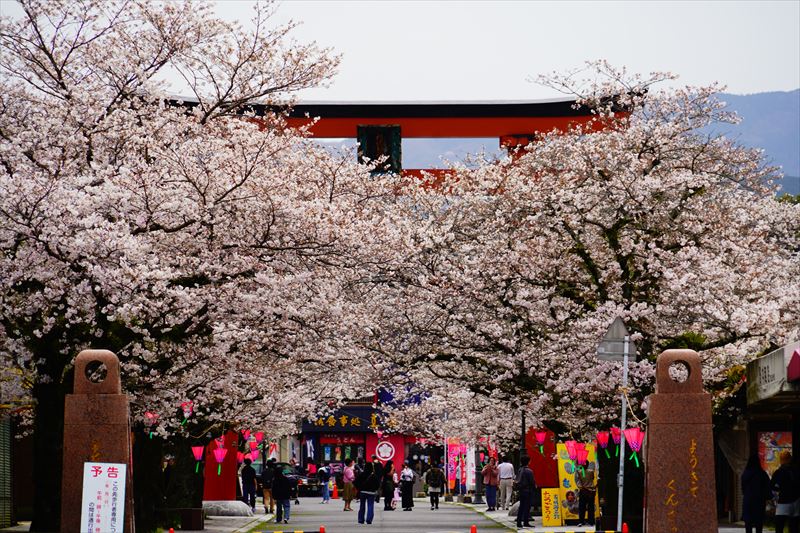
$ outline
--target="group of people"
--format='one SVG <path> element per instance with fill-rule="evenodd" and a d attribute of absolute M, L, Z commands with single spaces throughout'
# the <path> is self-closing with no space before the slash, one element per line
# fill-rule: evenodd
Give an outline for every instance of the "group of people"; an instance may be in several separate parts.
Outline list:
<path fill-rule="evenodd" d="M 743 497 L 743 519 L 745 523 L 746 533 L 762 533 L 767 501 L 774 500 L 775 504 L 775 533 L 783 533 L 787 524 L 789 533 L 800 533 L 800 468 L 793 463 L 791 452 L 785 451 L 779 455 L 780 466 L 773 474 L 771 479 L 762 467 L 758 455 L 754 454 L 750 457 L 741 477 L 741 481 Z"/>
<path fill-rule="evenodd" d="M 286 475 L 283 469 L 278 466 L 276 459 L 270 458 L 259 476 L 262 486 L 265 513 L 276 513 L 275 519 L 276 523 L 289 523 L 292 499 L 298 504 L 296 479 Z M 251 465 L 251 460 L 247 457 L 241 470 L 242 491 L 243 499 L 255 512 L 255 506 L 257 485 L 256 480 L 257 476 L 255 470 Z"/>
<path fill-rule="evenodd" d="M 408 461 L 404 462 L 403 468 L 397 473 L 394 463 L 390 460 L 384 464 L 374 455 L 372 461 L 363 465 L 356 465 L 352 459 L 346 459 L 342 476 L 343 484 L 343 511 L 353 511 L 351 506 L 354 499 L 358 498 L 359 504 L 357 519 L 360 524 L 371 524 L 374 519 L 374 505 L 384 498 L 384 511 L 394 511 L 399 501 L 403 511 L 411 511 L 414 506 L 413 495 L 414 483 L 417 475 Z M 443 491 L 445 477 L 440 468 L 436 467 L 431 469 L 426 473 L 428 485 L 434 489 L 431 493 L 431 509 L 438 509 L 438 494 Z M 323 493 L 323 503 L 327 500 Z"/>
<path fill-rule="evenodd" d="M 498 464 L 495 458 L 491 457 L 488 464 L 484 466 L 481 472 L 484 486 L 486 491 L 487 511 L 502 510 L 508 510 L 511 504 L 514 487 L 518 490 L 520 503 L 516 521 L 518 527 L 532 527 L 531 520 L 531 508 L 533 501 L 533 493 L 536 487 L 533 471 L 528 467 L 529 457 L 523 456 L 521 460 L 520 470 L 515 474 L 515 470 L 508 457 L 504 457 L 502 462 Z"/>

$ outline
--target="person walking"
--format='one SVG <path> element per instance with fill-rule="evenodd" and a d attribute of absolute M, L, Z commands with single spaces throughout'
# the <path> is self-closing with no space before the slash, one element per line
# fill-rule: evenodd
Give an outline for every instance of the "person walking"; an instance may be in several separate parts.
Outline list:
<path fill-rule="evenodd" d="M 415 476 L 414 472 L 410 467 L 409 461 L 405 461 L 403 470 L 401 471 L 400 478 L 402 505 L 404 511 L 411 511 L 414 505 L 413 498 L 413 488 Z"/>
<path fill-rule="evenodd" d="M 481 473 L 483 477 L 483 483 L 486 489 L 487 511 L 494 511 L 497 507 L 497 492 L 499 484 L 499 470 L 496 463 L 496 458 L 490 456 L 489 463 L 482 469 Z"/>
<path fill-rule="evenodd" d="M 355 488 L 353 484 L 356 476 L 354 471 L 353 464 L 354 462 L 352 458 L 345 459 L 345 466 L 343 472 L 343 496 L 344 506 L 343 511 L 354 511 L 351 507 L 351 503 L 355 496 Z"/>
<path fill-rule="evenodd" d="M 777 494 L 775 516 L 775 533 L 783 533 L 785 526 L 788 522 L 790 533 L 798 533 L 798 517 L 800 517 L 800 477 L 792 464 L 792 456 L 790 452 L 786 451 L 780 453 L 780 466 L 774 473 L 769 487 Z"/>
<path fill-rule="evenodd" d="M 530 458 L 526 456 L 521 456 L 520 461 L 521 466 L 518 473 L 516 482 L 519 493 L 519 507 L 516 522 L 518 528 L 527 527 L 534 527 L 531 523 L 531 510 L 533 493 L 535 489 L 535 481 L 533 472 L 528 466 Z"/>
<path fill-rule="evenodd" d="M 383 473 L 384 467 L 377 455 L 372 454 L 371 458 L 373 467 L 373 471 L 376 477 L 379 481 L 379 486 L 376 492 L 375 497 L 375 503 L 378 504 L 379 503 L 382 491 L 382 487 Z"/>
<path fill-rule="evenodd" d="M 327 504 L 330 500 L 330 490 L 331 470 L 328 461 L 325 461 L 322 467 L 318 469 L 317 476 L 320 482 L 322 491 L 322 504 Z"/>
<path fill-rule="evenodd" d="M 243 460 L 244 464 L 240 472 L 242 484 L 243 501 L 255 512 L 255 506 L 257 485 L 256 480 L 256 471 L 251 465 L 252 461 L 249 457 Z"/>
<path fill-rule="evenodd" d="M 742 519 L 745 524 L 746 533 L 762 533 L 765 516 L 766 501 L 772 498 L 770 487 L 770 478 L 761 466 L 758 454 L 752 454 L 749 458 L 741 477 L 741 486 L 743 497 L 743 504 Z"/>
<path fill-rule="evenodd" d="M 388 460 L 384 466 L 381 491 L 383 495 L 384 503 L 384 511 L 393 511 L 394 509 L 393 505 L 395 484 L 395 468 L 392 460 Z"/>
<path fill-rule="evenodd" d="M 431 504 L 431 510 L 438 510 L 439 506 L 439 498 L 444 489 L 445 481 L 444 473 L 439 465 L 435 465 L 425 472 L 425 480 L 428 486 L 428 491 Z"/>
<path fill-rule="evenodd" d="M 380 485 L 380 480 L 375 474 L 373 463 L 366 463 L 362 471 L 354 481 L 354 485 L 358 492 L 359 501 L 358 524 L 371 524 L 374 517 L 375 496 Z"/>
<path fill-rule="evenodd" d="M 284 473 L 282 468 L 276 467 L 274 470 L 274 476 L 272 486 L 272 490 L 273 496 L 276 501 L 276 515 L 275 524 L 283 522 L 285 524 L 289 522 L 290 514 L 292 488 L 293 482 Z"/>
<path fill-rule="evenodd" d="M 275 458 L 271 458 L 267 462 L 261 474 L 261 478 L 263 494 L 263 501 L 265 512 L 265 514 L 273 514 L 275 503 L 273 497 L 272 488 L 274 477 Z"/>
<path fill-rule="evenodd" d="M 589 462 L 585 468 L 578 470 L 577 475 L 577 486 L 579 490 L 578 507 L 579 522 L 577 526 L 588 525 L 594 525 L 595 521 L 595 503 L 597 487 L 597 482 L 594 462 Z"/>
<path fill-rule="evenodd" d="M 508 456 L 504 456 L 503 461 L 498 466 L 499 482 L 500 500 L 498 504 L 504 510 L 508 510 L 511 504 L 511 502 L 515 473 L 513 465 L 509 461 Z"/>

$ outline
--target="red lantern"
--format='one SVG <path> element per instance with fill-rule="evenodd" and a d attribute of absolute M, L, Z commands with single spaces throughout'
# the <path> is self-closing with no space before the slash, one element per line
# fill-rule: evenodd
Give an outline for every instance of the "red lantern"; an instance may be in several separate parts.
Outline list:
<path fill-rule="evenodd" d="M 612 427 L 610 430 L 613 441 L 616 445 L 615 456 L 619 456 L 619 446 L 621 439 L 621 433 L 620 428 L 616 427 Z"/>
<path fill-rule="evenodd" d="M 377 439 L 380 440 L 382 439 L 383 433 L 381 430 L 377 430 L 376 433 Z"/>
<path fill-rule="evenodd" d="M 546 430 L 535 430 L 534 434 L 537 445 L 539 446 L 540 454 L 544 456 L 543 450 L 543 446 L 545 442 L 547 434 Z"/>
<path fill-rule="evenodd" d="M 607 449 L 609 441 L 610 435 L 609 431 L 599 431 L 596 436 L 597 442 L 600 448 L 604 450 L 606 457 L 610 459 L 609 453 Z"/>
<path fill-rule="evenodd" d="M 255 442 L 251 442 L 253 441 L 249 442 L 249 447 L 251 451 L 255 451 L 258 447 L 258 444 Z"/>
<path fill-rule="evenodd" d="M 577 441 L 571 440 L 565 442 L 565 446 L 567 450 L 570 461 L 571 460 L 574 462 L 577 458 L 578 445 Z"/>
<path fill-rule="evenodd" d="M 251 433 L 251 430 L 245 429 L 246 430 L 242 430 L 242 434 L 244 441 L 249 441 Z"/>
<path fill-rule="evenodd" d="M 244 460 L 244 453 L 242 452 L 237 452 L 237 463 L 241 464 Z"/>
<path fill-rule="evenodd" d="M 153 412 L 148 411 L 144 413 L 145 419 L 145 424 L 148 429 L 149 435 L 152 440 L 153 432 L 154 428 L 157 424 L 159 416 L 158 414 Z"/>
<path fill-rule="evenodd" d="M 257 443 L 260 444 L 264 439 L 264 435 L 265 435 L 263 431 L 256 431 L 254 435 Z"/>
<path fill-rule="evenodd" d="M 589 453 L 585 446 L 581 449 L 577 450 L 577 464 L 580 465 L 582 471 L 585 476 L 585 471 L 584 467 L 587 463 Z"/>
<path fill-rule="evenodd" d="M 228 451 L 226 448 L 217 448 L 213 450 L 215 459 L 218 464 L 218 475 L 221 475 L 221 465 L 224 460 L 226 455 Z"/>
<path fill-rule="evenodd" d="M 199 466 L 203 458 L 205 447 L 203 446 L 192 446 L 191 448 L 194 457 L 196 461 L 196 473 L 200 472 L 199 471 Z"/>
<path fill-rule="evenodd" d="M 186 423 L 188 419 L 193 413 L 193 401 L 186 401 L 181 403 L 181 407 L 183 414 L 184 418 L 180 425 L 183 425 Z"/>
<path fill-rule="evenodd" d="M 637 427 L 625 429 L 625 436 L 626 440 L 633 451 L 629 459 L 634 459 L 638 469 L 639 465 L 637 452 L 641 451 L 641 448 L 645 434 L 646 433 Z"/>

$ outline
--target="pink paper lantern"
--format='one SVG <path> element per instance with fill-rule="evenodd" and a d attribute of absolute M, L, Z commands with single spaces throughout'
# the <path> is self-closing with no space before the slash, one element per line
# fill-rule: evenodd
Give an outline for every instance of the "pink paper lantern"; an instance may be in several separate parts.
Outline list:
<path fill-rule="evenodd" d="M 621 439 L 621 433 L 620 428 L 616 427 L 611 427 L 610 431 L 613 441 L 616 445 L 615 456 L 619 456 L 619 446 Z"/>
<path fill-rule="evenodd" d="M 258 444 L 255 442 L 251 442 L 253 441 L 249 442 L 249 447 L 252 452 L 258 448 Z"/>
<path fill-rule="evenodd" d="M 184 418 L 180 425 L 183 425 L 186 423 L 188 419 L 193 413 L 193 401 L 186 401 L 181 403 L 181 407 L 183 414 Z"/>
<path fill-rule="evenodd" d="M 149 436 L 152 440 L 153 433 L 153 429 L 157 424 L 159 416 L 158 414 L 153 412 L 148 411 L 144 413 L 146 427 L 148 428 Z"/>
<path fill-rule="evenodd" d="M 577 458 L 577 463 L 580 465 L 586 465 L 587 463 L 589 452 L 584 448 L 585 449 L 578 450 L 576 460 Z"/>
<path fill-rule="evenodd" d="M 263 431 L 256 431 L 254 435 L 257 443 L 260 444 L 264 439 L 264 435 L 265 435 Z"/>
<path fill-rule="evenodd" d="M 215 459 L 218 464 L 218 475 L 221 475 L 221 465 L 225 458 L 227 454 L 228 450 L 225 448 L 217 448 L 213 450 Z"/>
<path fill-rule="evenodd" d="M 251 430 L 247 429 L 241 431 L 244 441 L 249 441 L 251 433 Z"/>
<path fill-rule="evenodd" d="M 575 461 L 577 457 L 577 441 L 571 440 L 565 442 L 565 446 L 567 450 L 570 460 Z"/>
<path fill-rule="evenodd" d="M 203 446 L 192 446 L 191 448 L 194 457 L 196 461 L 196 473 L 200 472 L 199 471 L 199 467 L 200 463 L 203 459 L 205 447 Z"/>
<path fill-rule="evenodd" d="M 378 440 L 381 440 L 383 436 L 383 432 L 379 430 L 375 432 Z"/>
<path fill-rule="evenodd" d="M 626 440 L 633 451 L 629 459 L 634 459 L 637 467 L 639 467 L 638 454 L 641 448 L 645 434 L 646 433 L 639 428 L 635 427 L 624 430 Z"/>
<path fill-rule="evenodd" d="M 607 458 L 611 458 L 607 449 L 609 443 L 610 433 L 607 431 L 599 431 L 596 436 L 596 440 L 600 448 L 604 450 Z"/>
<path fill-rule="evenodd" d="M 244 453 L 242 452 L 237 452 L 237 461 L 240 465 L 244 460 Z"/>
<path fill-rule="evenodd" d="M 546 430 L 535 430 L 534 435 L 537 445 L 539 446 L 540 454 L 544 456 L 543 450 L 543 446 L 545 442 L 547 434 Z"/>

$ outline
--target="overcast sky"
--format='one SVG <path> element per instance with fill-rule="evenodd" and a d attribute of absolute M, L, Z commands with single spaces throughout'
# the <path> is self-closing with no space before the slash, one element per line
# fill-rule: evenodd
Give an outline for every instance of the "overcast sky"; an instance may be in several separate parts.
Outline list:
<path fill-rule="evenodd" d="M 341 69 L 331 88 L 306 91 L 302 98 L 320 100 L 370 100 L 537 99 L 554 95 L 528 80 L 537 74 L 577 67 L 586 60 L 603 58 L 638 72 L 666 70 L 680 74 L 682 83 L 703 84 L 717 80 L 728 85 L 728 91 L 740 94 L 800 88 L 800 0 L 744 2 L 650 1 L 629 2 L 529 1 L 490 2 L 474 1 L 321 1 L 287 0 L 280 4 L 277 15 L 280 20 L 292 19 L 304 22 L 293 34 L 300 41 L 316 40 L 320 45 L 332 47 L 343 55 Z M 218 0 L 218 14 L 249 21 L 251 2 L 245 0 Z"/>

